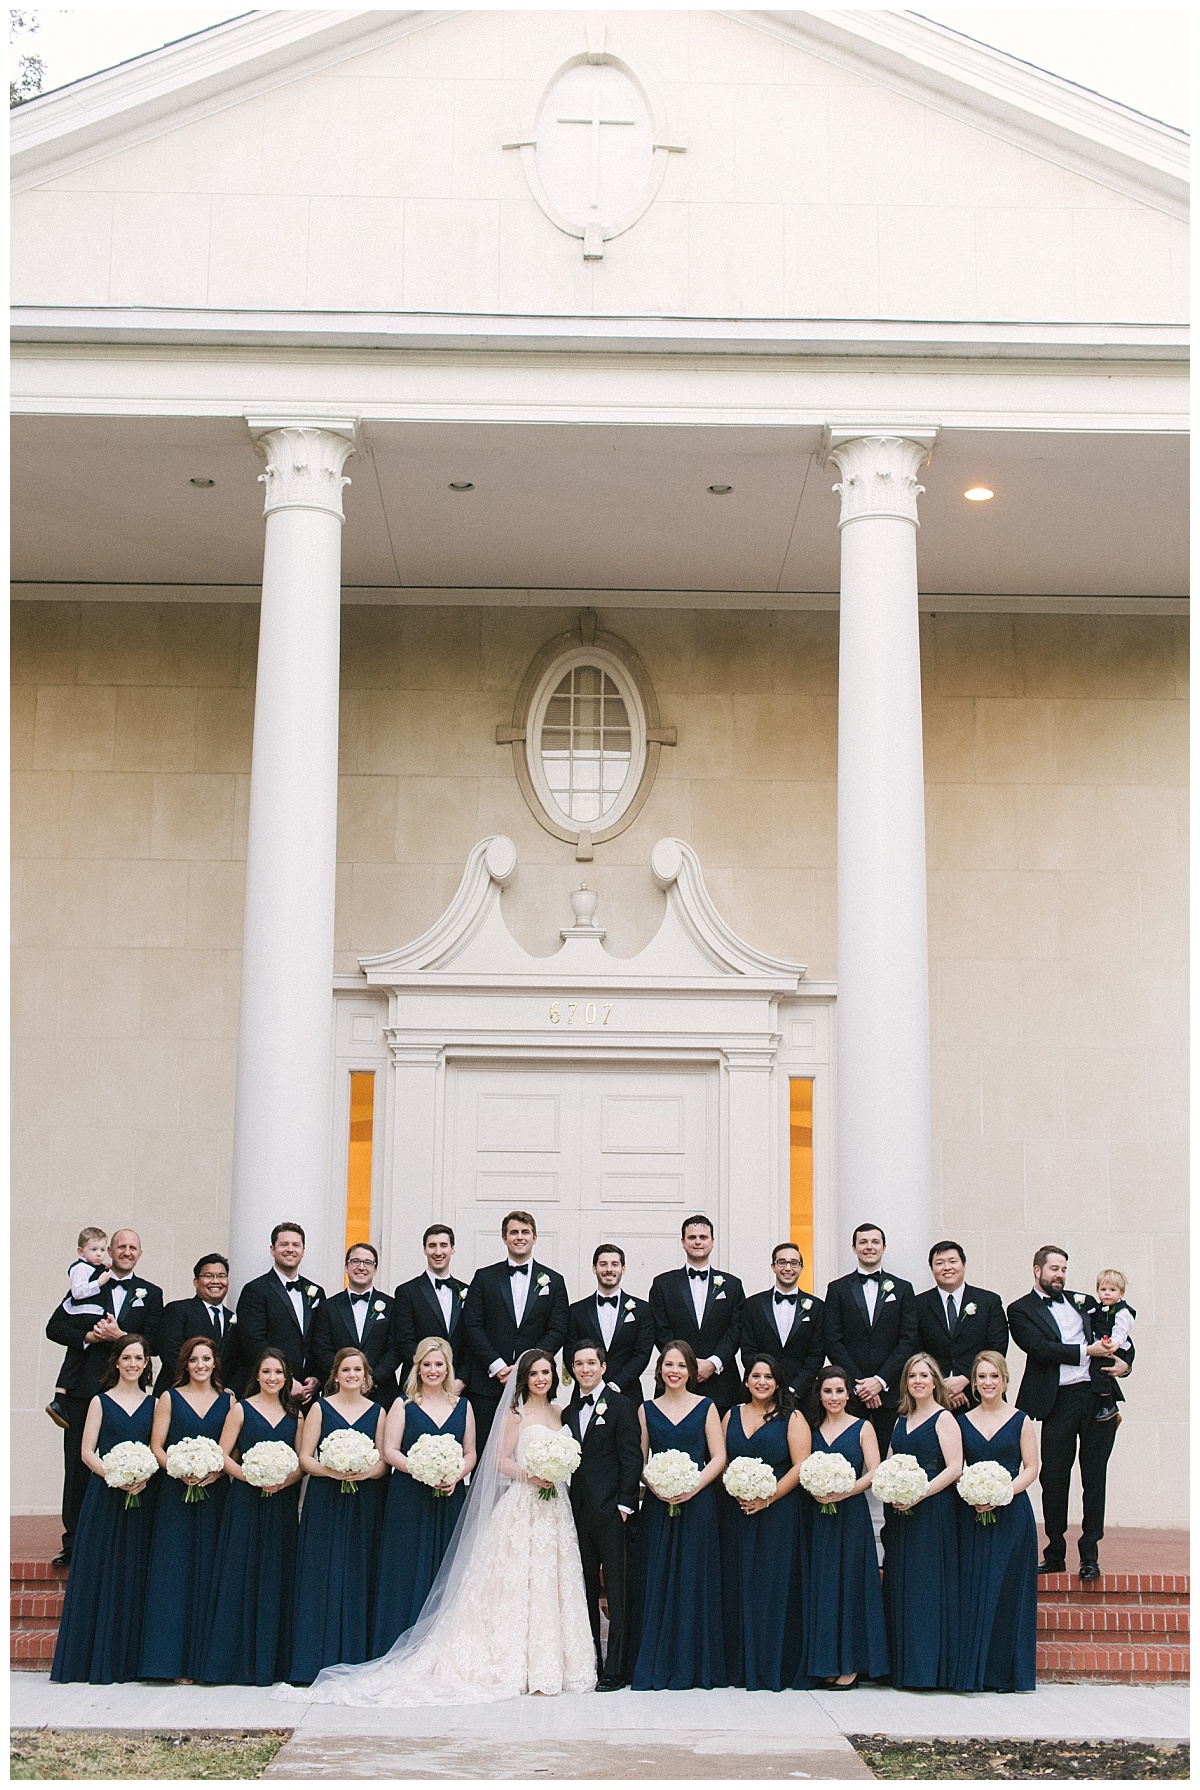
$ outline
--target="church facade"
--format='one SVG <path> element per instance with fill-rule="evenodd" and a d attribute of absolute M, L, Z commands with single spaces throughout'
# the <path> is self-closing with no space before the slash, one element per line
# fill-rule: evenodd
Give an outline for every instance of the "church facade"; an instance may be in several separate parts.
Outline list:
<path fill-rule="evenodd" d="M 677 1260 L 680 1220 L 709 1211 L 721 1262 L 755 1288 L 783 1237 L 801 1242 L 810 1289 L 845 1271 L 856 1220 L 885 1225 L 891 1268 L 924 1287 L 929 1243 L 960 1238 L 971 1281 L 1019 1297 L 1039 1243 L 1068 1248 L 1073 1288 L 1119 1266 L 1138 1314 L 1138 1359 L 1109 1476 L 1109 1521 L 1183 1525 L 1188 1500 L 1178 1375 L 1187 1337 L 1187 150 L 1182 134 L 907 14 L 256 13 L 24 105 L 14 116 L 13 1114 L 14 1509 L 57 1507 L 57 1436 L 41 1413 L 59 1362 L 41 1332 L 81 1225 L 137 1226 L 146 1275 L 179 1298 L 202 1249 L 229 1248 L 237 1283 L 262 1269 L 273 1222 L 303 1222 L 312 1277 L 336 1288 L 346 1242 L 371 1238 L 388 1288 L 415 1272 L 425 1224 L 453 1223 L 462 1275 L 496 1257 L 503 1212 L 531 1209 L 542 1255 L 582 1289 L 597 1242 L 623 1245 L 634 1291 Z"/>

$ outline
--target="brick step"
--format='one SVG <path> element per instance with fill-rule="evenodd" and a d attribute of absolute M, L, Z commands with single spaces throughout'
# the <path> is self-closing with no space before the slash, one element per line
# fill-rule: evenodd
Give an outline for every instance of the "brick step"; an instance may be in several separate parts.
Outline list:
<path fill-rule="evenodd" d="M 1099 1580 L 1081 1582 L 1077 1574 L 1057 1573 L 1040 1575 L 1038 1579 L 1039 1598 L 1054 1601 L 1160 1602 L 1187 1599 L 1190 1594 L 1190 1575 L 1185 1573 L 1150 1573 L 1142 1574 L 1102 1573 Z"/>
<path fill-rule="evenodd" d="M 67 1574 L 66 1567 L 56 1568 L 46 1559 L 14 1561 L 10 1565 L 10 1575 L 11 1587 L 15 1591 L 34 1584 L 44 1584 L 50 1580 L 60 1586 L 65 1585 Z"/>
<path fill-rule="evenodd" d="M 1039 1679 L 1049 1682 L 1181 1683 L 1190 1677 L 1190 1647 L 1186 1645 L 1094 1645 L 1084 1642 L 1039 1642 L 1037 1653 L 1037 1671 Z"/>
<path fill-rule="evenodd" d="M 10 1667 L 15 1670 L 49 1671 L 53 1657 L 57 1635 L 57 1625 L 52 1628 L 28 1628 L 14 1626 L 10 1632 Z"/>
<path fill-rule="evenodd" d="M 65 1593 L 60 1590 L 37 1589 L 15 1592 L 10 1595 L 10 1619 L 12 1623 L 27 1627 L 40 1626 L 48 1622 L 57 1625 L 61 1617 Z"/>
<path fill-rule="evenodd" d="M 1086 1634 L 1092 1633 L 1185 1636 L 1190 1635 L 1190 1610 L 1185 1606 L 1154 1606 L 1119 1604 L 1101 1604 L 1085 1607 L 1075 1604 L 1039 1604 L 1037 1614 L 1037 1630 Z"/>

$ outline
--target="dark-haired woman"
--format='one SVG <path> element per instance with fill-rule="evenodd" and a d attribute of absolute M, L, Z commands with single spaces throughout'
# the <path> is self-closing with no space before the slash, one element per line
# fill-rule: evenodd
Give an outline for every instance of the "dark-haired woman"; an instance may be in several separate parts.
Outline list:
<path fill-rule="evenodd" d="M 290 1394 L 291 1371 L 283 1354 L 270 1349 L 261 1352 L 248 1375 L 245 1397 L 230 1409 L 220 1440 L 230 1482 L 218 1539 L 201 1677 L 202 1682 L 269 1685 L 287 1677 L 292 1655 L 292 1593 L 296 1564 L 300 1468 L 298 1457 L 299 1418 Z M 284 1443 L 298 1455 L 295 1469 L 276 1487 L 258 1487 L 247 1480 L 241 1462 L 251 1449 L 262 1443 Z"/>
<path fill-rule="evenodd" d="M 854 1485 L 821 1501 L 834 1507 L 825 1511 L 802 1491 L 809 1508 L 810 1549 L 805 1583 L 803 1656 L 795 1688 L 851 1689 L 859 1678 L 883 1678 L 890 1668 L 876 1545 L 865 1494 L 880 1460 L 877 1438 L 870 1422 L 848 1415 L 851 1380 L 845 1368 L 831 1364 L 818 1372 L 812 1391 L 813 1408 L 812 1453 L 840 1454 L 855 1472 Z"/>
<path fill-rule="evenodd" d="M 204 1475 L 187 1479 L 171 1478 L 167 1471 L 167 1451 L 182 1440 L 204 1437 L 217 1446 L 232 1405 L 232 1395 L 223 1388 L 214 1346 L 209 1338 L 192 1337 L 180 1349 L 174 1384 L 157 1400 L 150 1443 L 161 1469 L 149 1568 L 140 1677 L 193 1682 L 201 1668 L 218 1533 L 227 1483 L 222 1467 Z"/>
<path fill-rule="evenodd" d="M 344 1348 L 337 1354 L 323 1395 L 305 1417 L 300 1446 L 301 1465 L 308 1477 L 300 1526 L 296 1572 L 293 1653 L 288 1677 L 298 1684 L 309 1684 L 323 1667 L 338 1663 L 356 1663 L 369 1659 L 372 1609 L 386 1467 L 382 1455 L 385 1412 L 366 1396 L 371 1386 L 370 1366 L 361 1349 Z M 376 1463 L 361 1471 L 337 1471 L 319 1461 L 320 1444 L 339 1429 L 358 1431 L 376 1450 Z"/>
<path fill-rule="evenodd" d="M 644 1462 L 653 1454 L 682 1451 L 702 1470 L 694 1490 L 668 1504 L 648 1487 L 636 1539 L 633 1579 L 633 1689 L 640 1690 L 711 1688 L 728 1684 L 723 1635 L 721 1570 L 715 1483 L 726 1467 L 726 1452 L 719 1414 L 712 1400 L 699 1394 L 696 1357 L 686 1341 L 667 1344 L 658 1365 L 655 1397 L 641 1405 L 640 1418 Z"/>
<path fill-rule="evenodd" d="M 144 1338 L 128 1334 L 115 1345 L 99 1394 L 90 1401 L 82 1438 L 82 1461 L 91 1472 L 81 1509 L 51 1672 L 52 1681 L 108 1684 L 138 1677 L 144 1599 L 157 1477 L 125 1489 L 107 1486 L 101 1457 L 121 1443 L 134 1442 L 149 1446 L 154 1409 L 154 1398 L 147 1390 L 153 1373 Z"/>
<path fill-rule="evenodd" d="M 796 1405 L 775 1359 L 760 1354 L 750 1360 L 744 1380 L 749 1402 L 732 1406 L 723 1423 L 729 1465 L 740 1459 L 758 1459 L 774 1473 L 775 1489 L 771 1496 L 737 1500 L 722 1488 L 718 1496 L 721 1519 L 721 1550 L 724 1581 L 725 1656 L 729 1682 L 747 1689 L 779 1691 L 793 1686 L 799 1668 L 802 1644 L 804 1539 L 798 1489 L 801 1465 L 812 1450 L 809 1427 Z"/>

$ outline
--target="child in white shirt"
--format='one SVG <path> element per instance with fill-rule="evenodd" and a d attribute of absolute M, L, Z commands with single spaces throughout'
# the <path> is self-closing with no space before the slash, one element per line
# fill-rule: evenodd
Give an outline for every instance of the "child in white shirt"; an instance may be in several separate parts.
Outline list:
<path fill-rule="evenodd" d="M 1101 1271 L 1097 1277 L 1096 1288 L 1097 1306 L 1092 1315 L 1096 1337 L 1107 1339 L 1118 1352 L 1130 1340 L 1136 1311 L 1125 1302 L 1126 1278 L 1120 1270 L 1110 1268 Z M 1120 1422 L 1120 1414 L 1117 1408 L 1117 1385 L 1115 1377 L 1103 1372 L 1106 1363 L 1102 1358 L 1092 1357 L 1091 1376 L 1099 1407 L 1095 1415 L 1096 1422 Z"/>
<path fill-rule="evenodd" d="M 77 1241 L 77 1256 L 68 1269 L 69 1291 L 62 1303 L 62 1310 L 69 1315 L 102 1315 L 105 1309 L 99 1298 L 100 1291 L 113 1278 L 107 1251 L 107 1235 L 101 1228 L 89 1226 L 80 1231 Z M 76 1388 L 83 1358 L 82 1349 L 70 1348 L 66 1353 L 53 1399 L 45 1408 L 47 1413 L 60 1428 L 68 1428 L 68 1417 L 62 1400 Z"/>

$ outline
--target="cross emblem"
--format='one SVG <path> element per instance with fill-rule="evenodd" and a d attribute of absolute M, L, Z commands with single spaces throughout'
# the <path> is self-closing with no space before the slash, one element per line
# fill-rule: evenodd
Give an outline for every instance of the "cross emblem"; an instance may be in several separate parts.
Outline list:
<path fill-rule="evenodd" d="M 591 131 L 591 168 L 590 209 L 598 210 L 599 198 L 601 128 L 607 126 L 634 126 L 637 119 L 622 117 L 605 117 L 602 110 L 599 83 L 594 88 L 590 115 L 584 117 L 560 116 L 556 122 L 563 124 L 589 126 Z"/>

